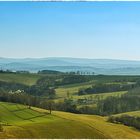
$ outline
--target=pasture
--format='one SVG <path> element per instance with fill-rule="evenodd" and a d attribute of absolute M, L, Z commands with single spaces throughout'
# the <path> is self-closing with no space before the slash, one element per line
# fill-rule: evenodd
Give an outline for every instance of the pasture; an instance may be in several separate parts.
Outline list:
<path fill-rule="evenodd" d="M 0 81 L 9 82 L 18 83 L 28 85 L 30 86 L 35 84 L 38 79 L 41 78 L 41 75 L 35 74 L 27 74 L 13 73 L 0 73 Z"/>
<path fill-rule="evenodd" d="M 28 109 L 27 106 L 21 105 L 20 104 L 8 103 L 0 102 L 0 111 L 1 109 L 0 116 L 0 120 L 3 125 L 4 131 L 0 133 L 0 138 L 138 138 L 140 137 L 140 133 L 138 131 L 126 126 L 119 124 L 113 124 L 106 121 L 106 118 L 94 115 L 85 115 L 81 114 L 81 115 L 71 113 L 67 113 L 58 111 L 54 111 L 53 110 L 52 115 L 48 114 L 48 111 L 43 109 L 32 107 L 32 109 Z"/>

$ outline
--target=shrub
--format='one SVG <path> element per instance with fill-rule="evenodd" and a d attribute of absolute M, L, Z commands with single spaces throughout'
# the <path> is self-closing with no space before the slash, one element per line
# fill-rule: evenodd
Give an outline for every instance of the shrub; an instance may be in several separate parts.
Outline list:
<path fill-rule="evenodd" d="M 3 127 L 1 123 L 0 124 L 0 132 L 3 132 Z"/>

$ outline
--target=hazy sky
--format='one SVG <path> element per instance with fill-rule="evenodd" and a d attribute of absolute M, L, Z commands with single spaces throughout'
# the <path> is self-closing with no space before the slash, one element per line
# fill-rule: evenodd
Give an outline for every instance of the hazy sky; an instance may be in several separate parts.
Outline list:
<path fill-rule="evenodd" d="M 131 59 L 140 60 L 140 2 L 0 2 L 0 57 L 73 57 L 96 58 L 104 58 L 127 59 Z"/>

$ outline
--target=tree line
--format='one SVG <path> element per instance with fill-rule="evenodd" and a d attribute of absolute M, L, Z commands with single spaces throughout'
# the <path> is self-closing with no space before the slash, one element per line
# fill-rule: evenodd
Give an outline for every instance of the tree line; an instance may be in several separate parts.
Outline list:
<path fill-rule="evenodd" d="M 140 117 L 127 115 L 123 115 L 119 116 L 110 116 L 108 119 L 109 122 L 114 123 L 120 123 L 125 125 L 134 127 L 135 128 L 140 130 Z"/>
<path fill-rule="evenodd" d="M 91 87 L 90 87 L 83 89 L 79 89 L 78 94 L 79 95 L 94 94 L 102 93 L 109 92 L 124 91 L 134 88 L 136 86 L 133 84 L 100 84 L 102 83 L 94 85 Z"/>
<path fill-rule="evenodd" d="M 100 100 L 97 104 L 97 110 L 98 114 L 103 115 L 119 114 L 118 113 L 133 111 L 138 110 L 140 109 L 140 87 L 136 87 L 136 88 L 129 90 L 126 94 L 122 95 L 119 97 L 111 97 L 111 96 L 103 100 Z"/>

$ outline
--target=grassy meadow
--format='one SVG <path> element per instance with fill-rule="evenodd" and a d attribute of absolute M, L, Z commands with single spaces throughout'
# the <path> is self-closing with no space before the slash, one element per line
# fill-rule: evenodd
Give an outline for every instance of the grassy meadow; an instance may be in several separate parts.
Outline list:
<path fill-rule="evenodd" d="M 0 138 L 138 138 L 140 137 L 140 133 L 138 131 L 126 126 L 119 124 L 113 124 L 106 121 L 106 118 L 94 115 L 85 115 L 81 114 L 81 115 L 71 113 L 67 113 L 58 111 L 54 111 L 53 110 L 52 115 L 48 114 L 48 111 L 46 110 L 33 107 L 30 109 L 23 105 L 11 103 L 8 103 L 0 102 L 0 111 L 1 109 L 0 116 L 0 120 L 3 125 L 4 131 L 0 133 Z"/>
<path fill-rule="evenodd" d="M 114 115 L 112 116 L 117 116 L 126 115 L 138 117 L 140 117 L 140 111 L 131 111 L 131 112 L 119 113 L 121 114 Z"/>
<path fill-rule="evenodd" d="M 27 74 L 29 73 L 26 74 L 22 73 L 24 74 L 18 73 L 0 73 L 0 81 L 9 82 L 18 83 L 28 85 L 34 85 L 39 78 L 41 78 L 41 76 L 37 74 Z"/>

